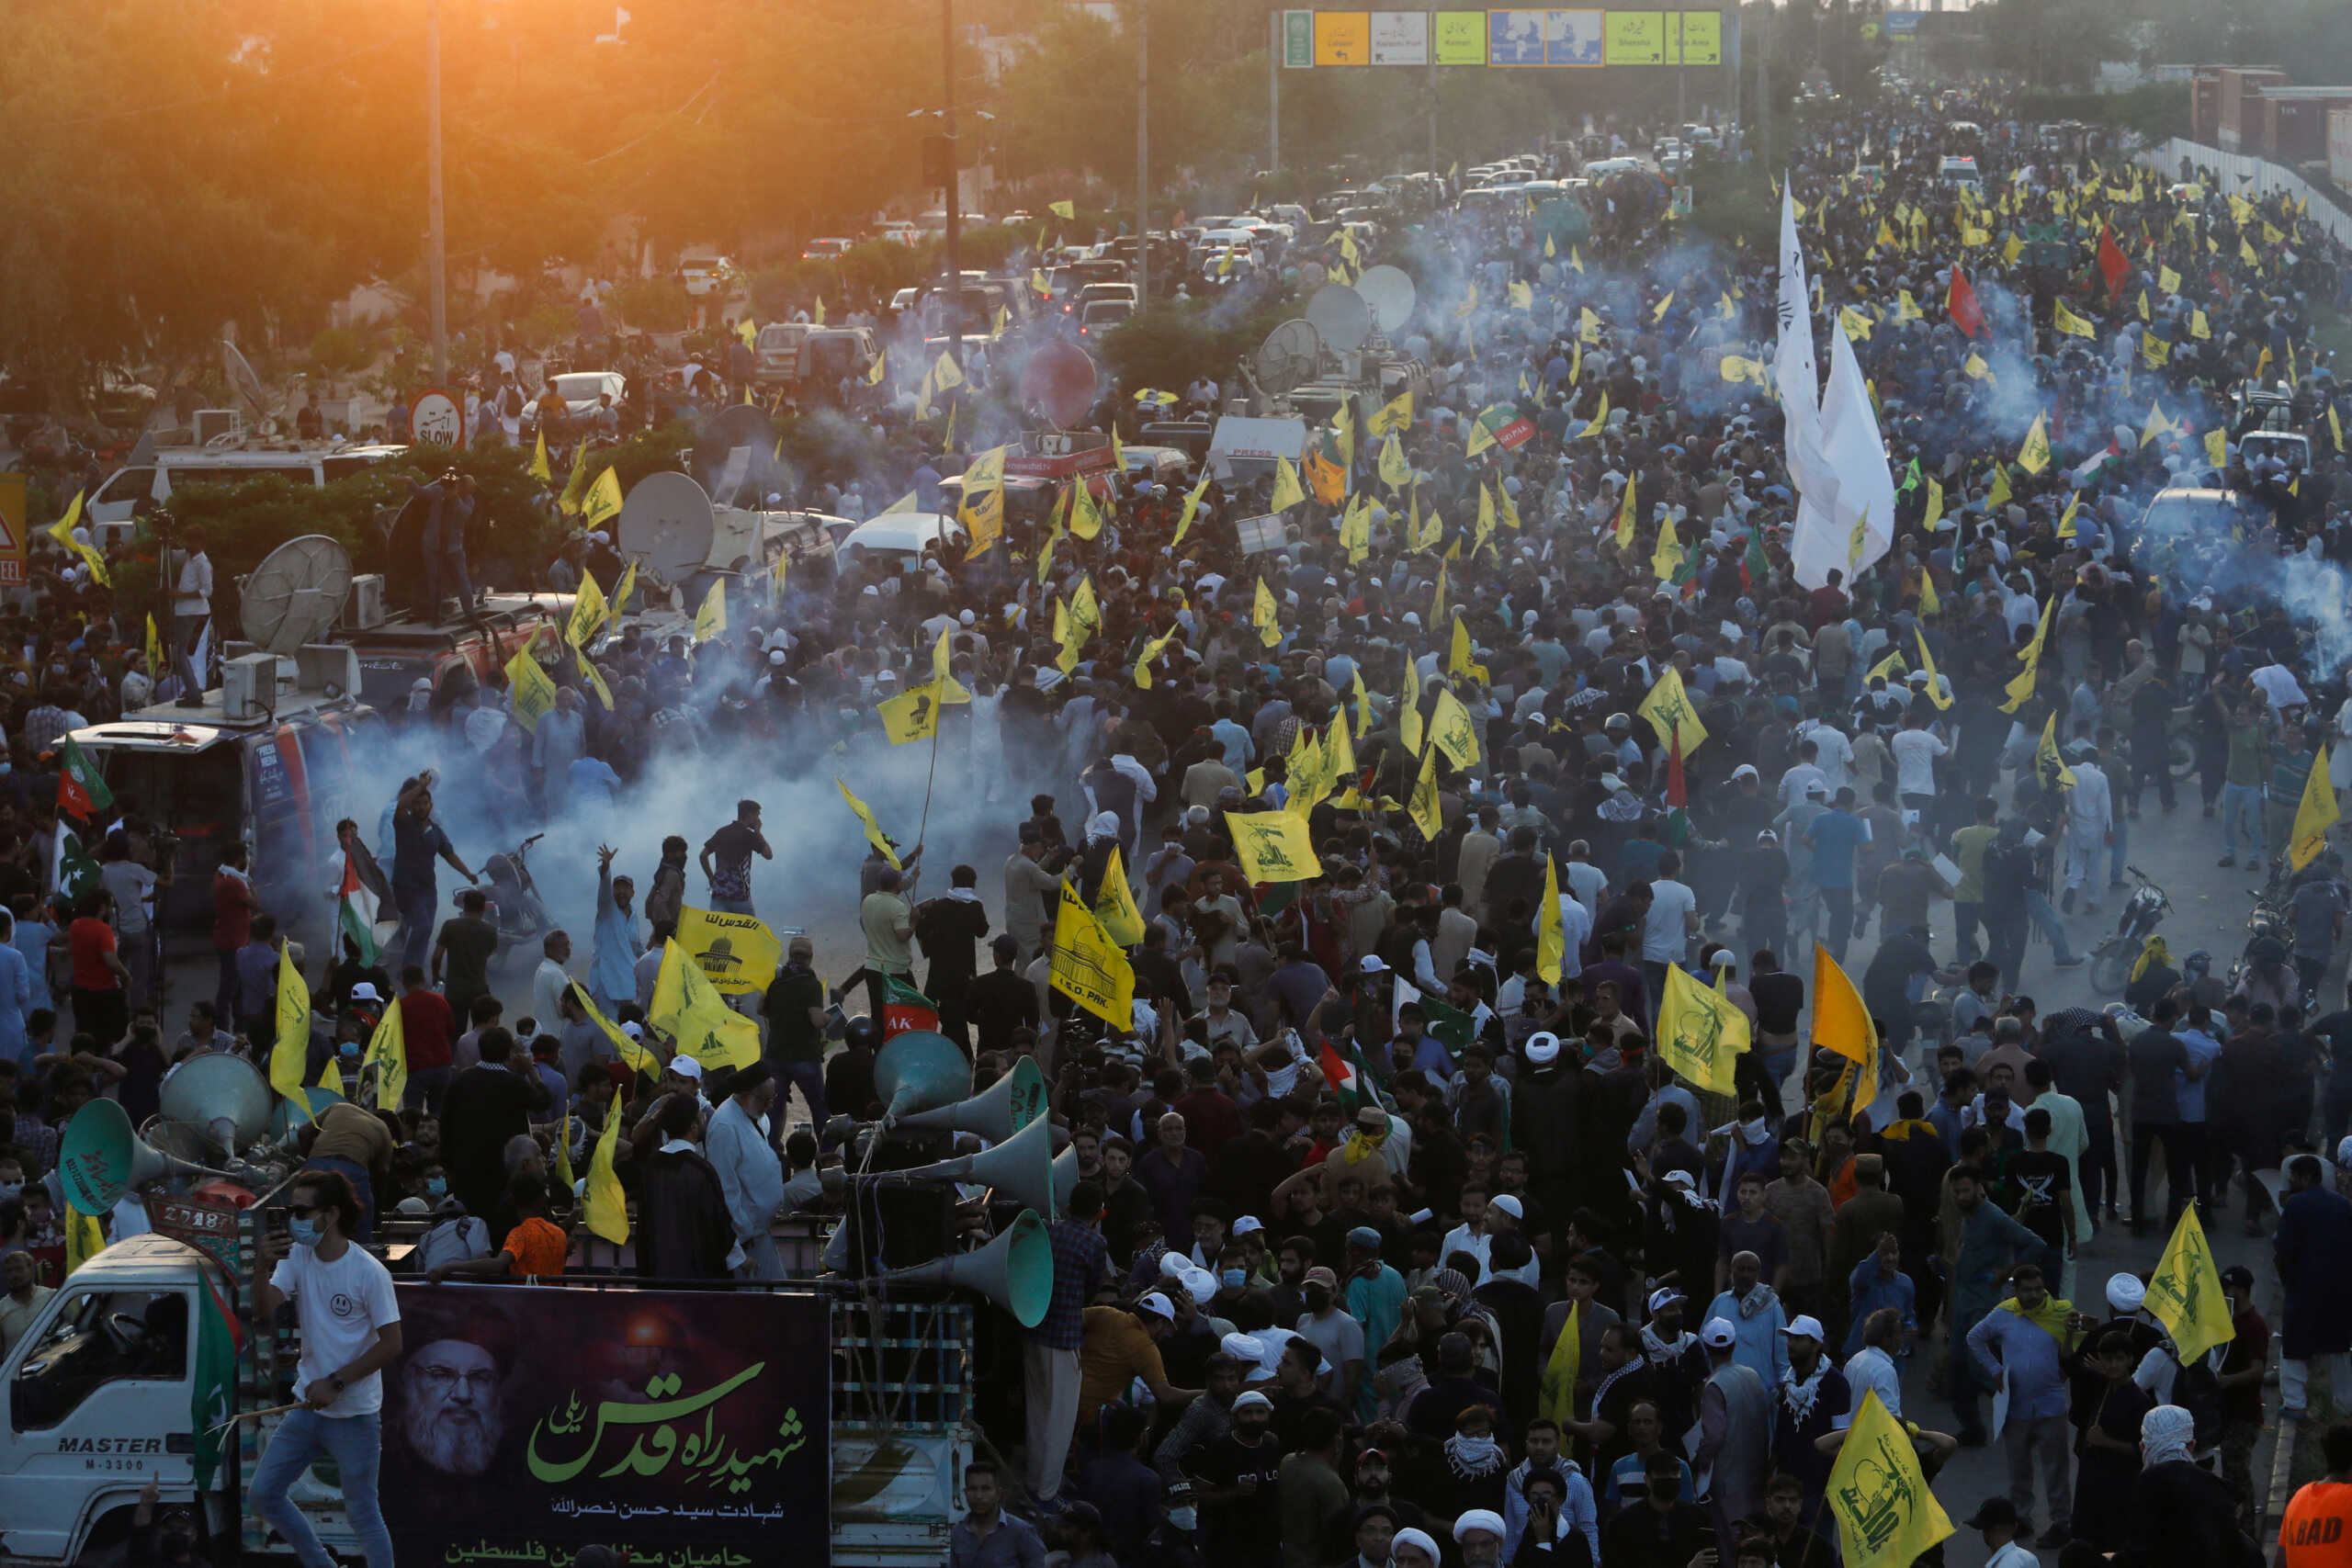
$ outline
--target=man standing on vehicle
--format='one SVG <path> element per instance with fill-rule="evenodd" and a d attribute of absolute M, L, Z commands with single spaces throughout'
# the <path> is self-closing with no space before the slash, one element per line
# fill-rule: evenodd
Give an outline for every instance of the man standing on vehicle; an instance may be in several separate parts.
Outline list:
<path fill-rule="evenodd" d="M 457 855 L 445 832 L 433 818 L 433 798 L 429 784 L 420 783 L 397 802 L 393 821 L 394 858 L 391 881 L 394 898 L 401 918 L 402 965 L 424 964 L 432 944 L 437 902 L 436 856 L 446 861 L 472 885 L 480 879 Z"/>
<path fill-rule="evenodd" d="M 213 568 L 207 553 L 205 536 L 201 528 L 191 526 L 184 530 L 179 537 L 184 549 L 176 581 L 172 616 L 172 643 L 167 654 L 174 656 L 187 652 L 198 629 L 210 617 L 214 583 Z M 168 671 L 161 669 L 150 672 L 160 682 Z M 200 683 L 204 671 L 196 672 Z"/>
<path fill-rule="evenodd" d="M 312 1171 L 296 1178 L 288 1208 L 288 1233 L 267 1236 L 263 1248 L 276 1268 L 257 1291 L 256 1316 L 266 1322 L 286 1300 L 296 1303 L 302 1350 L 295 1393 L 303 1407 L 288 1414 L 271 1438 L 252 1481 L 251 1498 L 254 1511 L 283 1537 L 306 1568 L 334 1568 L 334 1559 L 321 1543 L 306 1515 L 288 1499 L 288 1489 L 322 1451 L 334 1460 L 347 1519 L 370 1568 L 394 1568 L 395 1557 L 376 1492 L 381 1448 L 382 1371 L 401 1351 L 401 1327 L 392 1281 L 384 1265 L 348 1239 L 359 1208 L 348 1181 L 337 1171 Z"/>
<path fill-rule="evenodd" d="M 715 911 L 753 915 L 750 880 L 752 857 L 755 854 L 771 861 L 775 857 L 762 832 L 760 802 L 745 799 L 739 801 L 736 818 L 712 834 L 701 850 L 700 865 L 709 887 L 710 908 Z"/>

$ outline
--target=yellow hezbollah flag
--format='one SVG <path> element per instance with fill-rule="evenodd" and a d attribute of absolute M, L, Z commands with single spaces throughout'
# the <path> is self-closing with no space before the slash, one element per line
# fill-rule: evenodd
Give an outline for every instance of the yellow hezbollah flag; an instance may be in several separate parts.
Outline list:
<path fill-rule="evenodd" d="M 2328 749 L 2322 744 L 2314 758 L 2292 826 L 2290 852 L 2290 866 L 2299 872 L 2324 849 L 2327 829 L 2340 818 L 2332 784 Z"/>
<path fill-rule="evenodd" d="M 1300 503 L 1306 499 L 1296 468 L 1284 457 L 1277 456 L 1275 476 L 1270 505 L 1271 512 L 1279 513 Z"/>
<path fill-rule="evenodd" d="M 2205 453 L 2210 466 L 2218 468 L 2225 467 L 2227 462 L 2227 438 L 2225 430 L 2218 427 L 2208 432 L 2203 438 Z"/>
<path fill-rule="evenodd" d="M 1237 859 L 1251 883 L 1283 883 L 1310 880 L 1322 874 L 1306 819 L 1287 812 L 1246 813 L 1228 811 L 1224 814 L 1234 842 Z"/>
<path fill-rule="evenodd" d="M 1671 516 L 1662 520 L 1651 563 L 1656 576 L 1662 582 L 1670 580 L 1682 562 L 1685 553 L 1678 539 Z"/>
<path fill-rule="evenodd" d="M 1487 668 L 1475 660 L 1473 645 L 1464 619 L 1458 616 L 1454 619 L 1447 669 L 1449 673 L 1471 675 L 1483 682 L 1489 678 Z"/>
<path fill-rule="evenodd" d="M 381 1109 L 397 1111 L 403 1103 L 408 1072 L 406 1059 L 402 1010 L 395 998 L 389 1000 L 373 1032 L 361 1064 L 363 1077 L 370 1064 L 377 1067 L 377 1105 Z"/>
<path fill-rule="evenodd" d="M 2020 655 L 2021 668 L 2006 687 L 2009 700 L 2002 705 L 2002 712 L 2013 713 L 2032 695 L 2038 675 L 2039 663 L 2056 604 L 2054 593 L 2045 605 L 2035 633 Z"/>
<path fill-rule="evenodd" d="M 1698 1088 L 1725 1096 L 1735 1092 L 1735 1056 L 1749 1048 L 1750 1026 L 1746 1015 L 1723 993 L 1702 986 L 1679 964 L 1669 964 L 1657 1030 L 1657 1048 L 1661 1058 L 1676 1073 Z"/>
<path fill-rule="evenodd" d="M 510 712 L 516 722 L 528 731 L 534 731 L 540 717 L 557 705 L 557 688 L 526 645 L 503 666 L 509 683 Z"/>
<path fill-rule="evenodd" d="M 606 1107 L 605 1126 L 594 1145 L 586 1179 L 582 1215 L 591 1232 L 616 1247 L 626 1242 L 630 1233 L 625 1196 L 615 1168 L 616 1148 L 622 1117 L 617 1099 Z"/>
<path fill-rule="evenodd" d="M 1423 747 L 1424 728 L 1420 710 L 1421 684 L 1416 660 L 1408 656 L 1404 661 L 1404 687 L 1401 705 L 1398 711 L 1400 735 L 1408 750 L 1418 754 Z"/>
<path fill-rule="evenodd" d="M 1425 753 L 1408 803 L 1408 815 L 1426 839 L 1433 843 L 1442 833 L 1443 825 L 1437 779 L 1437 750 L 1432 748 Z"/>
<path fill-rule="evenodd" d="M 1634 538 L 1637 517 L 1636 491 L 1637 480 L 1629 474 L 1615 528 L 1614 542 L 1620 550 L 1631 549 Z"/>
<path fill-rule="evenodd" d="M 281 941 L 276 999 L 276 1042 L 271 1055 L 268 1077 L 273 1089 L 302 1109 L 306 1121 L 311 1116 L 304 1085 L 311 1021 L 311 999 L 308 987 L 291 958 L 289 946 Z"/>
<path fill-rule="evenodd" d="M 79 1267 L 106 1247 L 107 1244 L 99 1220 L 96 1216 L 82 1213 L 69 1201 L 66 1206 L 66 1251 L 65 1272 L 68 1276 Z"/>
<path fill-rule="evenodd" d="M 1927 692 L 1932 703 L 1939 709 L 1949 708 L 1954 700 L 1943 691 L 1937 670 L 1924 637 L 1924 630 L 1915 624 L 1915 632 L 1921 660 L 1920 668 L 1927 677 Z M 1938 606 L 1931 603 L 1934 592 L 1932 582 L 1923 570 L 1921 580 L 1923 592 L 1922 613 L 1932 613 Z"/>
<path fill-rule="evenodd" d="M 693 639 L 697 645 L 725 632 L 728 624 L 725 596 L 725 581 L 723 578 L 714 581 L 695 615 L 693 630 Z"/>
<path fill-rule="evenodd" d="M 675 939 L 718 991 L 728 996 L 763 992 L 783 964 L 784 943 L 757 916 L 681 906 Z"/>
<path fill-rule="evenodd" d="M 1431 741 L 1436 750 L 1444 754 L 1454 767 L 1467 772 L 1480 758 L 1476 728 L 1468 709 L 1452 691 L 1441 684 L 1438 699 L 1429 720 Z"/>
<path fill-rule="evenodd" d="M 582 571 L 574 606 L 567 621 L 564 639 L 577 649 L 584 649 L 612 616 L 612 610 L 593 573 Z"/>
<path fill-rule="evenodd" d="M 581 501 L 580 509 L 582 517 L 590 528 L 602 527 L 617 516 L 622 509 L 624 499 L 620 484 L 614 468 L 608 466 L 588 488 Z"/>
<path fill-rule="evenodd" d="M 1134 899 L 1119 847 L 1114 842 L 1092 911 L 1104 931 L 1121 947 L 1133 947 L 1143 942 L 1147 925 Z"/>
<path fill-rule="evenodd" d="M 2148 1285 L 2144 1304 L 2171 1335 L 2182 1364 L 2188 1366 L 2212 1348 L 2233 1341 L 2235 1332 L 2214 1260 L 2192 1204 L 2185 1210 Z"/>
<path fill-rule="evenodd" d="M 695 957 L 674 939 L 666 942 L 647 1022 L 671 1034 L 680 1054 L 701 1061 L 706 1067 L 745 1067 L 761 1057 L 761 1042 L 757 1021 L 730 1009 Z"/>
<path fill-rule="evenodd" d="M 1414 415 L 1414 394 L 1408 389 L 1390 400 L 1366 421 L 1365 427 L 1368 434 L 1376 436 L 1388 434 L 1411 426 Z"/>
<path fill-rule="evenodd" d="M 837 786 L 845 801 L 861 821 L 867 840 L 894 869 L 903 869 L 888 840 L 882 831 L 871 809 L 837 777 Z"/>
<path fill-rule="evenodd" d="M 654 1054 L 604 1014 L 583 987 L 574 980 L 570 986 L 570 992 L 582 1010 L 584 1018 L 603 1032 L 621 1060 L 635 1072 L 658 1075 L 662 1065 Z"/>
<path fill-rule="evenodd" d="M 1871 1390 L 1856 1414 L 1828 1478 L 1826 1498 L 1838 1525 L 1845 1568 L 1904 1568 L 1954 1531 L 1926 1481 L 1908 1434 Z"/>
<path fill-rule="evenodd" d="M 1850 1061 L 1853 1092 L 1849 1103 L 1857 1109 L 1867 1106 L 1876 1096 L 1876 1070 L 1877 1035 L 1867 1009 L 1852 981 L 1824 945 L 1816 944 L 1815 953 L 1813 1042 Z"/>
<path fill-rule="evenodd" d="M 2051 459 L 2051 448 L 2046 431 L 2046 415 L 2038 413 L 2018 453 L 2018 463 L 2030 473 L 2038 475 L 2047 467 Z"/>
<path fill-rule="evenodd" d="M 2055 729 L 2056 711 L 2054 707 L 2045 719 L 2045 726 L 2038 741 L 2034 754 L 2035 776 L 2046 788 L 2055 786 L 2073 787 L 2076 782 L 2072 771 L 2064 766 L 2057 746 Z"/>
<path fill-rule="evenodd" d="M 1262 645 L 1271 649 L 1281 640 L 1278 606 L 1266 582 L 1261 577 L 1256 585 L 1250 623 L 1259 632 Z"/>
<path fill-rule="evenodd" d="M 1565 931 L 1559 905 L 1560 891 L 1555 860 L 1547 853 L 1545 882 L 1539 916 L 1537 964 L 1539 976 L 1548 984 L 1557 986 L 1561 977 L 1565 953 Z"/>
<path fill-rule="evenodd" d="M 2063 300 L 2056 300 L 2053 306 L 2053 322 L 2059 332 L 2082 338 L 2094 339 L 2098 330 L 2093 322 L 2071 310 Z"/>
<path fill-rule="evenodd" d="M 1049 986 L 1123 1032 L 1134 1027 L 1134 972 L 1130 963 L 1091 911 L 1079 899 L 1074 889 L 1065 883 L 1061 888 L 1050 966 Z"/>
<path fill-rule="evenodd" d="M 1678 671 L 1668 664 L 1636 711 L 1653 726 L 1661 745 L 1670 748 L 1679 735 L 1681 754 L 1686 763 L 1709 736 L 1693 710 Z"/>
<path fill-rule="evenodd" d="M 548 452 L 544 426 L 537 431 L 536 449 L 527 472 L 543 482 L 552 482 L 552 472 Z"/>

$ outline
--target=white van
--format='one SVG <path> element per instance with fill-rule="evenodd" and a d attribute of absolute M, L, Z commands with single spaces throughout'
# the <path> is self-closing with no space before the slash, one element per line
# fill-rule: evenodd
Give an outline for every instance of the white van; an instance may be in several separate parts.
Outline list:
<path fill-rule="evenodd" d="M 136 448 L 130 461 L 108 477 L 85 504 L 85 515 L 95 524 L 131 524 L 136 503 L 144 497 L 167 506 L 174 490 L 189 484 L 232 482 L 276 474 L 298 485 L 322 486 L 405 453 L 405 446 L 384 444 L 287 444 L 282 446 L 222 448 L 201 446 L 157 448 L 142 459 Z"/>
<path fill-rule="evenodd" d="M 885 569 L 903 571 L 911 568 L 927 547 L 946 539 L 962 539 L 965 530 L 953 517 L 934 513 L 913 512 L 881 514 L 860 525 L 836 546 L 837 569 L 845 576 L 869 562 Z"/>

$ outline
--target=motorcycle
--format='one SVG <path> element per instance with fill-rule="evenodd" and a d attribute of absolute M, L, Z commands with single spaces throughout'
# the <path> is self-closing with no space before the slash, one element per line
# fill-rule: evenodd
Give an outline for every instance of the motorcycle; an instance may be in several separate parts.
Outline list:
<path fill-rule="evenodd" d="M 551 926 L 527 867 L 527 852 L 544 834 L 534 834 L 521 841 L 513 852 L 493 853 L 481 869 L 489 903 L 487 914 L 499 937 L 491 962 L 497 964 L 517 949 L 534 949 Z"/>
<path fill-rule="evenodd" d="M 2138 885 L 2120 907 L 2115 931 L 2100 941 L 2090 955 L 2089 976 L 2094 991 L 2104 996 L 2120 996 L 2124 989 L 2146 941 L 2170 908 L 2169 897 L 2136 866 L 2126 867 Z"/>

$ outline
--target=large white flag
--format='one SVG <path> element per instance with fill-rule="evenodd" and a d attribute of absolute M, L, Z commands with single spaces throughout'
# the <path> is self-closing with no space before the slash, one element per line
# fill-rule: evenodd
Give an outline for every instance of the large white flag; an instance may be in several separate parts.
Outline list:
<path fill-rule="evenodd" d="M 1835 481 L 1817 520 L 1802 514 L 1792 546 L 1792 569 L 1800 584 L 1818 587 L 1833 567 L 1851 578 L 1883 557 L 1889 550 L 1895 501 L 1894 481 L 1865 378 L 1843 331 L 1832 331 L 1830 380 L 1820 409 L 1820 448 Z"/>
<path fill-rule="evenodd" d="M 1792 186 L 1784 185 L 1779 254 L 1778 334 L 1773 368 L 1785 414 L 1792 433 L 1802 422 L 1808 429 L 1816 422 L 1820 395 L 1820 381 L 1814 346 L 1808 282 L 1797 234 Z"/>

